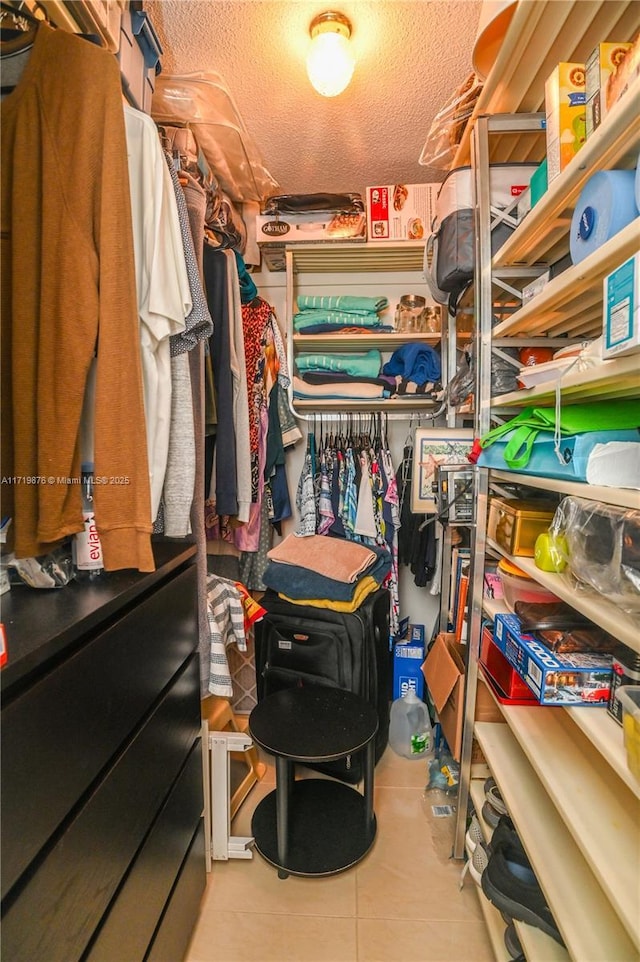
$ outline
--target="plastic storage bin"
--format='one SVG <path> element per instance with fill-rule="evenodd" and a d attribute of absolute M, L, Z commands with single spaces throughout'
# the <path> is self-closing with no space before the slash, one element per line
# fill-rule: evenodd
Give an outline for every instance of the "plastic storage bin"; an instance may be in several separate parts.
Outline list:
<path fill-rule="evenodd" d="M 160 58 L 163 51 L 148 15 L 144 11 L 124 10 L 120 27 L 120 45 L 118 53 L 123 83 L 128 100 L 136 107 L 145 112 L 150 113 L 156 78 L 161 69 Z"/>
<path fill-rule="evenodd" d="M 502 584 L 504 600 L 511 611 L 515 610 L 516 601 L 540 603 L 552 603 L 560 600 L 557 596 L 542 586 L 515 565 L 503 558 L 499 563 L 497 568 Z"/>
<path fill-rule="evenodd" d="M 535 544 L 538 535 L 546 531 L 554 518 L 555 506 L 548 501 L 492 498 L 490 502 L 488 525 L 488 537 L 493 540 L 508 553 L 515 556 L 533 557 Z"/>
<path fill-rule="evenodd" d="M 627 764 L 635 778 L 640 781 L 640 686 L 627 686 L 619 689 L 616 696 L 622 705 L 623 713 L 623 725 L 624 741 L 627 757 Z"/>

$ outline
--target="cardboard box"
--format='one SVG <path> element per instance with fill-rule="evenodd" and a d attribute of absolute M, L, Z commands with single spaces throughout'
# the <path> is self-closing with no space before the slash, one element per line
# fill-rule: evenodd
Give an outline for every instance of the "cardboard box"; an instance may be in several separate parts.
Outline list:
<path fill-rule="evenodd" d="M 411 185 L 389 185 L 366 188 L 368 235 L 369 241 L 418 241 L 425 240 L 429 235 L 434 218 L 437 195 L 441 185 L 437 182 Z"/>
<path fill-rule="evenodd" d="M 626 261 L 604 279 L 603 343 L 602 354 L 604 359 L 635 353 L 640 350 L 640 254 L 636 253 L 633 257 Z"/>
<path fill-rule="evenodd" d="M 588 139 L 602 122 L 612 104 L 608 96 L 609 84 L 619 65 L 624 59 L 627 50 L 632 47 L 632 43 L 603 42 L 598 44 L 586 61 L 585 69 L 586 81 L 585 87 L 586 93 L 586 135 Z"/>
<path fill-rule="evenodd" d="M 457 644 L 453 633 L 441 633 L 435 639 L 422 666 L 422 671 L 427 683 L 444 735 L 455 760 L 460 761 L 464 718 L 464 698 L 466 645 Z M 502 716 L 489 691 L 483 684 L 478 684 L 474 719 L 481 721 L 502 721 Z"/>
<path fill-rule="evenodd" d="M 498 614 L 495 619 L 494 640 L 504 655 L 535 695 L 540 704 L 565 706 L 571 704 L 595 705 L 606 708 L 609 700 L 612 671 L 612 656 L 607 655 L 583 653 L 569 654 L 556 654 L 529 634 L 521 633 L 519 618 L 511 614 Z"/>
<path fill-rule="evenodd" d="M 585 142 L 586 136 L 586 108 L 585 63 L 559 63 L 547 80 L 545 86 L 547 177 L 549 184 L 555 179 L 573 158 Z"/>
<path fill-rule="evenodd" d="M 419 698 L 423 698 L 424 688 L 424 678 L 421 671 L 421 667 L 425 656 L 425 630 L 424 625 L 413 625 L 409 624 L 406 638 L 396 641 L 393 653 L 393 700 L 402 697 L 407 691 L 412 690 Z"/>

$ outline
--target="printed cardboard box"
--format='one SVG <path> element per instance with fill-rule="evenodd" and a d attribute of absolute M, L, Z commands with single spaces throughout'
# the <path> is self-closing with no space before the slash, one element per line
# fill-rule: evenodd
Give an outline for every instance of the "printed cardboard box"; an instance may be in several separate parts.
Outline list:
<path fill-rule="evenodd" d="M 559 63 L 545 83 L 545 92 L 547 172 L 549 184 L 558 176 L 584 144 L 586 137 L 586 112 L 585 63 Z"/>
<path fill-rule="evenodd" d="M 407 636 L 395 642 L 393 654 L 393 700 L 400 698 L 410 690 L 414 691 L 419 698 L 423 698 L 424 686 L 424 678 L 421 671 L 421 666 L 424 660 L 425 650 L 425 625 L 408 625 Z"/>
<path fill-rule="evenodd" d="M 404 185 L 400 184 L 369 187 L 366 189 L 368 236 L 369 241 L 425 241 L 430 233 L 435 214 L 435 207 L 438 191 L 441 185 L 437 182 L 424 184 Z"/>
<path fill-rule="evenodd" d="M 494 640 L 507 659 L 536 696 L 540 704 L 565 706 L 571 704 L 596 705 L 606 708 L 609 699 L 612 671 L 612 656 L 586 653 L 564 654 L 554 653 L 530 634 L 522 633 L 518 617 L 511 614 L 498 614 L 495 619 Z"/>
<path fill-rule="evenodd" d="M 610 92 L 610 83 L 615 74 L 618 67 L 624 59 L 626 53 L 633 45 L 629 42 L 618 43 L 612 42 L 603 42 L 598 44 L 586 61 L 586 133 L 587 139 L 602 122 L 613 104 Z"/>

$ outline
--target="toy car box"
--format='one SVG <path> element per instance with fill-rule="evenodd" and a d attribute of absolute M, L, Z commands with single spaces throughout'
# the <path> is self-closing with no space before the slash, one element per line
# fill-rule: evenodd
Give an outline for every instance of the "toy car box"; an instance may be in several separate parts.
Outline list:
<path fill-rule="evenodd" d="M 507 659 L 536 696 L 540 703 L 546 705 L 594 705 L 606 708 L 609 700 L 612 672 L 612 656 L 586 653 L 566 654 L 556 654 L 530 634 L 522 633 L 519 619 L 513 614 L 498 614 L 495 619 L 494 640 Z"/>

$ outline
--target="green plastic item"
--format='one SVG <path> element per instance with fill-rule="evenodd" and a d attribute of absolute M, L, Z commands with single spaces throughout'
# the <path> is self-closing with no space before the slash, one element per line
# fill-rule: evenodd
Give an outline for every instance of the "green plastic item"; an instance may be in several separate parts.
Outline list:
<path fill-rule="evenodd" d="M 540 200 L 548 188 L 548 180 L 547 159 L 545 158 L 531 176 L 530 181 L 531 209 Z"/>
<path fill-rule="evenodd" d="M 528 464 L 535 439 L 542 432 L 555 434 L 558 426 L 561 437 L 595 431 L 633 429 L 640 426 L 640 402 L 633 400 L 612 400 L 565 406 L 561 408 L 559 425 L 556 424 L 556 408 L 526 408 L 511 420 L 489 431 L 479 442 L 483 450 L 510 431 L 514 433 L 504 448 L 504 462 L 513 470 L 524 468 Z"/>

